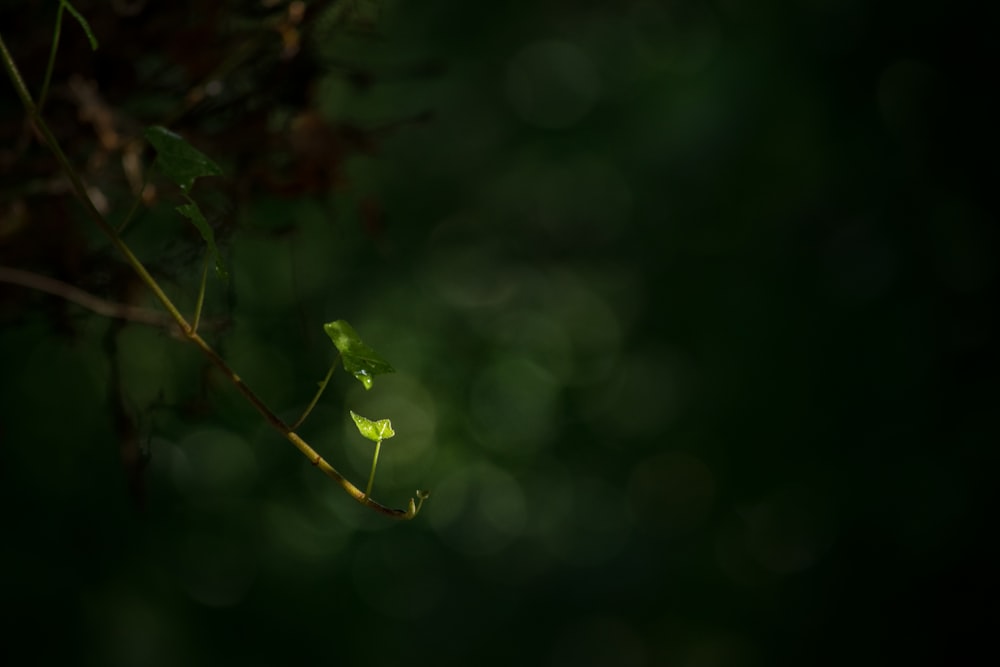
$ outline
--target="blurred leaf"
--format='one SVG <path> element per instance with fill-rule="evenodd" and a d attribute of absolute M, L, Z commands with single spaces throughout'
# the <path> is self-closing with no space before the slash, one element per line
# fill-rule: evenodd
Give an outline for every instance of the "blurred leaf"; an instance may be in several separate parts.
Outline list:
<path fill-rule="evenodd" d="M 186 142 L 183 138 L 161 126 L 153 126 L 146 129 L 144 135 L 157 152 L 156 165 L 187 194 L 190 190 L 196 178 L 204 176 L 221 175 L 223 171 L 215 162 Z"/>
<path fill-rule="evenodd" d="M 324 324 L 324 329 L 341 355 L 344 368 L 355 376 L 364 386 L 366 390 L 371 388 L 375 376 L 395 372 L 393 367 L 374 350 L 362 342 L 356 331 L 345 320 L 338 320 Z"/>
<path fill-rule="evenodd" d="M 385 439 L 389 439 L 395 435 L 390 419 L 383 419 L 375 421 L 366 418 L 351 411 L 349 411 L 360 433 L 366 438 L 375 442 L 379 442 Z"/>
<path fill-rule="evenodd" d="M 197 205 L 194 201 L 189 199 L 188 203 L 177 207 L 177 210 L 180 214 L 189 219 L 198 230 L 205 241 L 209 250 L 212 254 L 215 260 L 215 268 L 218 276 L 223 279 L 226 279 L 228 274 L 215 241 L 214 231 L 207 221 Z"/>

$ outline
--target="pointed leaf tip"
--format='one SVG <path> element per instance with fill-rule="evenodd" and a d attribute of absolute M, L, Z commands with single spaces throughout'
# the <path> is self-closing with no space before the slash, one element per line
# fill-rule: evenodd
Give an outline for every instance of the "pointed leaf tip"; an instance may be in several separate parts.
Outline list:
<path fill-rule="evenodd" d="M 394 368 L 376 352 L 362 341 L 360 337 L 350 324 L 343 320 L 338 320 L 324 324 L 324 329 L 341 355 L 344 368 L 358 379 L 367 390 L 371 389 L 375 376 L 395 372 Z"/>
<path fill-rule="evenodd" d="M 145 129 L 144 136 L 154 148 L 157 154 L 156 163 L 164 173 L 186 193 L 190 191 L 196 179 L 203 176 L 222 175 L 222 170 L 216 163 L 191 145 L 179 135 L 161 126 L 152 126 Z"/>
<path fill-rule="evenodd" d="M 375 420 L 370 420 L 355 413 L 356 412 L 350 411 L 351 416 L 362 436 L 375 442 L 379 442 L 393 437 L 395 433 L 391 425 L 391 420 L 387 419 Z"/>

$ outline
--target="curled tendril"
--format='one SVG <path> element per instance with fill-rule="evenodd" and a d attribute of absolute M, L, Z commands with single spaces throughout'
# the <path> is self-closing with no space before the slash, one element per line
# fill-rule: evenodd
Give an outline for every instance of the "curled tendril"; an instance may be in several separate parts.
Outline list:
<path fill-rule="evenodd" d="M 420 510 L 425 500 L 430 497 L 430 492 L 418 489 L 417 489 L 415 493 L 419 502 L 415 502 L 412 497 L 409 502 L 409 508 L 404 518 L 410 519 L 416 516 L 416 515 Z"/>

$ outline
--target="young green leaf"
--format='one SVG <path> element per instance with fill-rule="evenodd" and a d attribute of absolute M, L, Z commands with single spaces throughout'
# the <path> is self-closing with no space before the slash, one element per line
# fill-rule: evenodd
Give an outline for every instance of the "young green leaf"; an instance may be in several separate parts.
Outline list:
<path fill-rule="evenodd" d="M 338 320 L 324 324 L 324 329 L 341 355 L 345 370 L 351 373 L 362 383 L 366 390 L 371 389 L 375 375 L 395 372 L 393 367 L 374 350 L 362 342 L 356 331 L 345 320 Z"/>
<path fill-rule="evenodd" d="M 227 278 L 227 272 L 220 253 L 215 241 L 214 231 L 207 221 L 197 205 L 194 201 L 188 198 L 188 203 L 177 207 L 176 209 L 180 214 L 189 219 L 198 230 L 205 241 L 210 252 L 213 256 L 215 261 L 215 268 L 218 276 L 223 279 Z"/>
<path fill-rule="evenodd" d="M 383 419 L 375 421 L 368 419 L 350 411 L 351 416 L 362 436 L 375 442 L 380 442 L 385 439 L 389 439 L 395 435 L 390 419 Z"/>
<path fill-rule="evenodd" d="M 189 144 L 180 136 L 161 126 L 152 126 L 145 130 L 144 135 L 157 152 L 156 165 L 186 193 L 189 193 L 196 179 L 203 176 L 222 175 L 222 170 L 215 162 Z"/>

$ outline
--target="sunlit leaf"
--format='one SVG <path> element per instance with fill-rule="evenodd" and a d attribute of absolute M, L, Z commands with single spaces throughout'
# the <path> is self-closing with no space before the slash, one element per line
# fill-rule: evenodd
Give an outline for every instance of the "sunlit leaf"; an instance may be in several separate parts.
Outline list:
<path fill-rule="evenodd" d="M 227 278 L 227 272 L 220 253 L 215 241 L 214 231 L 207 221 L 197 205 L 193 200 L 189 200 L 189 202 L 180 206 L 176 209 L 180 214 L 189 219 L 199 232 L 205 241 L 209 251 L 212 254 L 215 261 L 215 268 L 218 276 L 223 279 Z"/>
<path fill-rule="evenodd" d="M 390 419 L 370 420 L 351 411 L 350 414 L 362 436 L 375 442 L 379 442 L 385 439 L 389 439 L 395 435 Z"/>
<path fill-rule="evenodd" d="M 157 152 L 156 165 L 186 193 L 190 192 L 195 179 L 203 176 L 222 175 L 222 170 L 218 165 L 205 155 L 196 149 L 180 136 L 161 126 L 153 126 L 146 129 L 144 135 Z"/>
<path fill-rule="evenodd" d="M 345 320 L 338 320 L 324 324 L 324 329 L 341 355 L 343 365 L 346 370 L 351 373 L 362 383 L 366 390 L 371 388 L 375 376 L 395 372 L 393 367 L 376 352 L 362 341 L 355 330 Z"/>

